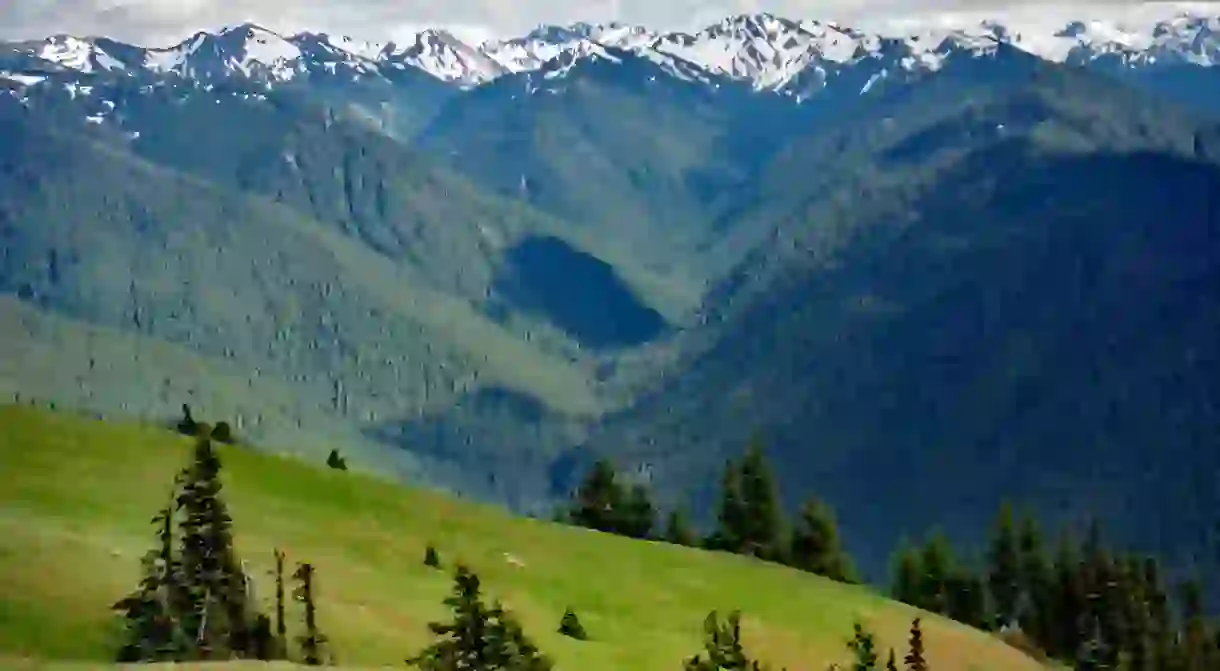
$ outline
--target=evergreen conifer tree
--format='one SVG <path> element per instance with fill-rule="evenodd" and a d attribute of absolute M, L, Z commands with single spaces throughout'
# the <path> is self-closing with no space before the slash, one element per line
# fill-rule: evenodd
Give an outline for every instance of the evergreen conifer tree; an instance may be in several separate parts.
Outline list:
<path fill-rule="evenodd" d="M 742 492 L 740 471 L 736 463 L 730 459 L 726 463 L 722 476 L 720 496 L 717 508 L 717 526 L 705 543 L 708 549 L 742 554 L 747 542 L 745 535 L 746 518 L 748 514 Z"/>
<path fill-rule="evenodd" d="M 1021 593 L 1020 559 L 1018 538 L 1015 519 L 1011 505 L 1004 503 L 995 524 L 995 528 L 988 557 L 988 586 L 994 607 L 998 626 L 1003 627 L 1015 625 L 1017 621 L 1018 604 Z"/>
<path fill-rule="evenodd" d="M 526 636 L 514 618 L 498 604 L 488 607 L 483 602 L 479 577 L 460 564 L 455 571 L 453 594 L 444 601 L 454 614 L 448 623 L 430 622 L 429 629 L 439 639 L 415 656 L 407 659 L 407 663 L 427 671 L 548 671 L 553 665 Z"/>
<path fill-rule="evenodd" d="M 693 547 L 697 545 L 697 538 L 682 508 L 675 508 L 668 513 L 664 539 L 671 544 Z"/>
<path fill-rule="evenodd" d="M 704 652 L 686 661 L 684 667 L 685 671 L 762 671 L 763 667 L 756 661 L 750 660 L 745 651 L 740 629 L 740 612 L 734 611 L 728 615 L 725 622 L 721 623 L 717 611 L 711 611 L 704 622 Z"/>
<path fill-rule="evenodd" d="M 1179 586 L 1180 619 L 1182 626 L 1180 647 L 1181 667 L 1184 671 L 1213 671 L 1218 668 L 1214 649 L 1207 628 L 1203 605 L 1202 590 L 1197 580 L 1187 580 Z"/>
<path fill-rule="evenodd" d="M 432 544 L 428 544 L 425 549 L 424 557 L 423 561 L 424 565 L 433 568 L 440 568 L 440 561 L 439 556 L 435 548 Z"/>
<path fill-rule="evenodd" d="M 988 629 L 994 618 L 989 617 L 987 606 L 987 594 L 983 577 L 964 567 L 955 567 L 946 581 L 946 615 L 957 621 L 979 629 Z"/>
<path fill-rule="evenodd" d="M 766 458 L 761 442 L 755 439 L 747 451 L 740 468 L 740 485 L 744 511 L 743 527 L 744 553 L 763 559 L 782 562 L 787 553 L 784 532 L 784 520 L 775 479 Z"/>
<path fill-rule="evenodd" d="M 1155 558 L 1148 557 L 1143 561 L 1143 590 L 1148 610 L 1149 655 L 1151 667 L 1157 671 L 1168 669 L 1174 664 L 1175 642 L 1175 634 L 1167 594 L 1158 562 Z"/>
<path fill-rule="evenodd" d="M 656 511 L 649 494 L 648 489 L 645 485 L 637 483 L 631 486 L 616 515 L 615 532 L 631 538 L 642 539 L 650 538 L 656 523 Z"/>
<path fill-rule="evenodd" d="M 342 457 L 337 449 L 332 449 L 328 455 L 326 462 L 327 466 L 332 469 L 347 471 L 347 466 L 346 459 Z"/>
<path fill-rule="evenodd" d="M 587 640 L 587 633 L 574 611 L 569 606 L 565 611 L 561 619 L 558 632 L 563 635 L 578 640 Z"/>
<path fill-rule="evenodd" d="M 1054 636 L 1047 642 L 1047 650 L 1053 657 L 1065 659 L 1075 654 L 1082 644 L 1079 625 L 1085 613 L 1087 593 L 1081 580 L 1081 565 L 1077 548 L 1067 534 L 1061 534 L 1058 542 L 1054 564 L 1053 589 L 1054 621 L 1045 623 Z"/>
<path fill-rule="evenodd" d="M 230 518 L 222 497 L 219 458 L 206 436 L 197 439 L 190 464 L 175 477 L 172 502 L 154 518 L 159 538 L 158 547 L 144 559 L 144 579 L 137 591 L 114 606 L 125 614 L 128 638 L 120 655 L 123 659 L 188 661 L 193 659 L 246 658 L 267 654 L 262 641 L 255 641 L 254 627 L 258 620 L 252 605 L 251 586 L 234 551 Z"/>
<path fill-rule="evenodd" d="M 949 603 L 949 581 L 956 568 L 951 547 L 945 535 L 939 529 L 934 531 L 923 546 L 920 556 L 922 572 L 919 584 L 920 606 L 937 614 L 947 614 Z"/>
<path fill-rule="evenodd" d="M 791 537 L 789 559 L 793 567 L 841 582 L 854 582 L 854 572 L 849 559 L 841 546 L 836 522 L 833 511 L 819 499 L 811 498 L 803 507 Z"/>
<path fill-rule="evenodd" d="M 1148 598 L 1142 581 L 1142 563 L 1137 557 L 1129 556 L 1122 561 L 1120 576 L 1124 598 L 1122 619 L 1126 629 L 1123 636 L 1127 653 L 1127 668 L 1131 671 L 1151 671 L 1150 630 L 1151 623 L 1149 615 Z"/>
<path fill-rule="evenodd" d="M 1018 523 L 1018 551 L 1020 556 L 1021 598 L 1018 609 L 1018 619 L 1022 630 L 1042 648 L 1046 649 L 1050 631 L 1047 625 L 1055 620 L 1051 586 L 1051 570 L 1043 543 L 1041 531 L 1035 518 L 1025 513 Z"/>
<path fill-rule="evenodd" d="M 254 615 L 247 601 L 247 581 L 234 550 L 230 517 L 223 499 L 220 477 L 221 462 L 208 437 L 197 439 L 192 463 L 183 473 L 177 504 L 184 516 L 180 524 L 181 564 L 189 609 L 181 620 L 185 629 L 194 636 L 199 658 L 206 659 L 250 656 L 249 634 Z"/>
<path fill-rule="evenodd" d="M 924 608 L 925 604 L 922 597 L 921 588 L 923 569 L 920 555 L 905 537 L 900 542 L 899 547 L 895 555 L 893 572 L 890 593 L 895 600 L 917 607 Z"/>
<path fill-rule="evenodd" d="M 853 638 L 849 641 L 848 646 L 854 655 L 852 671 L 876 671 L 878 660 L 875 639 L 872 633 L 866 630 L 861 623 L 857 622 L 854 626 Z"/>
<path fill-rule="evenodd" d="M 912 622 L 910 629 L 909 640 L 909 650 L 904 660 L 907 671 L 928 671 L 928 666 L 924 656 L 925 652 L 920 618 L 915 618 Z"/>
<path fill-rule="evenodd" d="M 622 509 L 624 494 L 622 487 L 616 480 L 616 474 L 611 464 L 605 460 L 599 460 L 576 491 L 572 507 L 569 512 L 569 520 L 572 524 L 609 533 L 618 533 L 619 521 L 618 517 Z"/>
<path fill-rule="evenodd" d="M 898 671 L 896 660 L 896 655 L 894 649 L 890 647 L 886 666 L 886 671 Z"/>

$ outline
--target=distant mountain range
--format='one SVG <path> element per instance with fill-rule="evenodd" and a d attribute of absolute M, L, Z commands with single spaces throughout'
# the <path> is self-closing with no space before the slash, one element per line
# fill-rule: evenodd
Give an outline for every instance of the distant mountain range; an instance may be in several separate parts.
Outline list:
<path fill-rule="evenodd" d="M 765 13 L 732 16 L 695 33 L 665 32 L 615 23 L 540 27 L 520 37 L 469 45 L 444 30 L 424 30 L 410 43 L 376 43 L 322 33 L 280 34 L 249 23 L 200 34 L 169 48 L 142 48 L 103 38 L 56 37 L 9 46 L 12 52 L 30 59 L 22 67 L 10 60 L 7 67 L 15 74 L 41 65 L 86 73 L 109 72 L 173 74 L 200 81 L 239 75 L 279 83 L 302 76 L 326 74 L 354 77 L 384 77 L 408 67 L 463 86 L 479 85 L 507 74 L 541 70 L 552 60 L 597 57 L 606 46 L 656 61 L 676 74 L 745 80 L 756 88 L 806 95 L 845 67 L 869 60 L 886 59 L 902 70 L 933 70 L 954 50 L 986 51 L 1001 41 L 1053 62 L 1080 64 L 1103 61 L 1128 68 L 1164 68 L 1182 65 L 1209 66 L 1220 60 L 1220 22 L 1214 17 L 1192 12 L 1166 10 L 1167 17 L 1137 25 L 1122 19 L 1073 21 L 1065 25 L 1007 25 L 996 20 L 941 28 L 900 23 L 883 32 L 868 32 L 831 22 L 791 20 Z"/>
<path fill-rule="evenodd" d="M 249 24 L 201 34 L 164 49 L 66 35 L 0 47 L 0 393 L 112 415 L 167 421 L 188 401 L 200 418 L 231 418 L 250 440 L 317 458 L 341 444 L 355 466 L 428 482 L 532 512 L 545 511 L 599 454 L 655 484 L 661 502 L 705 505 L 720 468 L 756 431 L 767 437 L 790 502 L 815 489 L 835 503 L 865 570 L 879 571 L 892 538 L 942 525 L 955 537 L 972 538 L 1005 496 L 1061 521 L 1134 519 L 1118 539 L 1184 559 L 1199 551 L 1217 500 L 1220 297 L 1220 219 L 1212 202 L 1220 180 L 1220 18 L 1169 10 L 1147 21 L 904 23 L 871 30 L 758 14 L 731 17 L 690 35 L 615 24 L 542 27 L 522 37 L 469 45 L 440 30 L 422 31 L 410 44 L 374 44 L 316 32 L 285 36 Z"/>

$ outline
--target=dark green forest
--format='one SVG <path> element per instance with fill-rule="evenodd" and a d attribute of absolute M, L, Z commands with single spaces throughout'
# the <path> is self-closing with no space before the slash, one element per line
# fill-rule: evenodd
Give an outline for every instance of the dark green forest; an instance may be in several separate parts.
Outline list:
<path fill-rule="evenodd" d="M 896 600 L 991 633 L 1040 660 L 1061 662 L 1079 670 L 1190 671 L 1220 668 L 1220 621 L 1206 613 L 1202 575 L 1170 583 L 1156 557 L 1123 552 L 1107 544 L 1101 525 L 1094 519 L 1081 536 L 1066 528 L 1049 539 L 1037 518 L 1006 503 L 997 513 L 987 546 L 968 551 L 953 547 L 943 532 L 935 530 L 919 543 L 899 538 L 892 556 L 888 594 Z M 556 512 L 555 520 L 639 539 L 650 539 L 739 554 L 784 565 L 841 582 L 858 582 L 851 558 L 841 545 L 834 510 L 811 494 L 792 521 L 786 517 L 776 483 L 762 446 L 755 442 L 740 459 L 726 463 L 711 532 L 700 538 L 681 509 L 670 510 L 662 526 L 645 484 L 624 484 L 607 460 L 596 463 L 574 494 L 570 507 Z"/>

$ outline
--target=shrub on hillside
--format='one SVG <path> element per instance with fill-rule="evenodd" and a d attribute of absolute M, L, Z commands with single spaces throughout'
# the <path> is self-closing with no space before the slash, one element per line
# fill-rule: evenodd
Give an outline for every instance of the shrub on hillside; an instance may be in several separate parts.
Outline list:
<path fill-rule="evenodd" d="M 434 568 L 440 568 L 440 562 L 438 554 L 433 545 L 428 544 L 425 550 L 424 559 L 423 563 L 427 566 Z"/>
<path fill-rule="evenodd" d="M 347 466 L 345 458 L 341 456 L 337 449 L 332 449 L 326 461 L 327 466 L 333 469 L 347 471 Z"/>
<path fill-rule="evenodd" d="M 587 640 L 587 633 L 573 610 L 569 606 L 565 611 L 561 619 L 560 625 L 558 629 L 558 633 L 576 640 Z"/>

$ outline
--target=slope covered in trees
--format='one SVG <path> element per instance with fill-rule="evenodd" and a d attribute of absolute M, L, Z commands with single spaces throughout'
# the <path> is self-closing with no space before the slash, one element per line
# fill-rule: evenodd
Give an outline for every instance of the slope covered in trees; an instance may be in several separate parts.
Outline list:
<path fill-rule="evenodd" d="M 889 105 L 862 111 L 858 124 L 810 138 L 776 161 L 769 207 L 758 216 L 774 220 L 775 240 L 732 292 L 706 349 L 626 411 L 607 420 L 589 444 L 627 463 L 648 463 L 662 493 L 683 489 L 708 510 L 722 461 L 762 427 L 793 510 L 802 491 L 817 490 L 841 512 L 846 538 L 869 576 L 881 574 L 890 539 L 941 525 L 953 539 L 975 539 L 1003 498 L 1027 502 L 1059 524 L 1097 513 L 1118 541 L 1161 553 L 1178 564 L 1206 551 L 1200 535 L 1219 505 L 1213 481 L 1220 468 L 1215 440 L 1220 286 L 1220 209 L 1211 204 L 1220 185 L 1214 136 L 1183 113 L 1111 84 L 1055 68 L 1039 68 L 989 90 L 955 88 L 938 80 L 891 94 Z M 974 91 L 948 110 L 938 94 Z M 842 165 L 842 171 L 818 171 L 820 165 Z"/>
<path fill-rule="evenodd" d="M 820 668 L 833 661 L 848 662 L 851 653 L 843 644 L 857 618 L 875 635 L 879 649 L 905 651 L 913 609 L 887 600 L 864 588 L 843 585 L 773 565 L 663 544 L 646 543 L 509 516 L 499 511 L 367 479 L 355 473 L 310 466 L 233 446 L 215 446 L 222 463 L 223 496 L 232 522 L 233 544 L 253 584 L 258 611 L 275 619 L 277 547 L 289 555 L 285 573 L 304 560 L 317 572 L 316 621 L 333 653 L 343 665 L 400 665 L 435 641 L 426 625 L 453 621 L 442 601 L 452 593 L 458 563 L 477 574 L 486 609 L 501 601 L 532 643 L 561 668 L 601 670 L 632 668 L 676 671 L 702 647 L 700 625 L 711 611 L 742 610 L 741 630 L 751 658 L 789 669 Z M 6 467 L 0 475 L 0 611 L 20 616 L 0 619 L 0 655 L 61 659 L 112 659 L 115 650 L 114 617 L 108 610 L 139 582 L 139 561 L 156 539 L 150 515 L 165 506 L 168 489 L 196 443 L 161 430 L 98 423 L 10 405 L 0 409 L 0 450 Z M 936 669 L 965 671 L 979 659 L 998 671 L 1032 671 L 1038 667 L 1026 657 L 986 635 L 933 616 L 926 616 L 927 656 Z M 582 641 L 557 631 L 567 608 L 577 614 L 589 640 Z M 303 635 L 303 608 L 289 605 L 288 639 Z M 421 562 L 427 545 L 434 544 L 440 571 Z"/>

